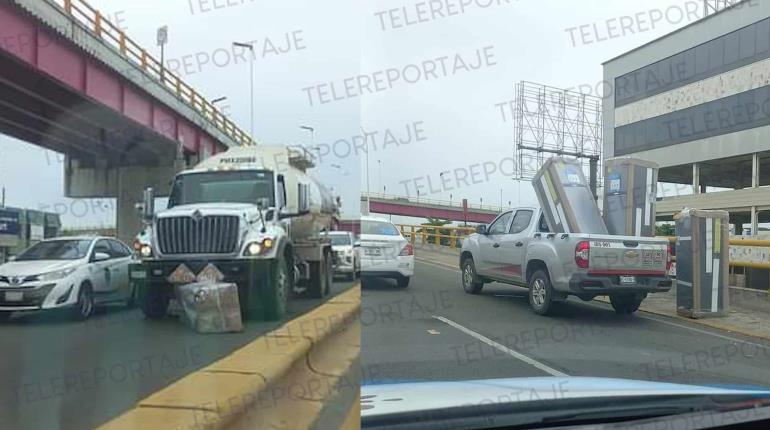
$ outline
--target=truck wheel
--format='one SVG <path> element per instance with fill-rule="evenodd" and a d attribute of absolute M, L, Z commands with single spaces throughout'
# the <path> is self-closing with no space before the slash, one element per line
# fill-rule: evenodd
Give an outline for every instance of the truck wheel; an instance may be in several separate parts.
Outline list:
<path fill-rule="evenodd" d="M 279 259 L 274 263 L 271 278 L 273 288 L 267 288 L 265 307 L 265 316 L 266 320 L 279 320 L 286 314 L 288 301 L 289 287 L 289 274 L 287 266 L 287 262 L 283 259 Z"/>
<path fill-rule="evenodd" d="M 140 302 L 142 311 L 145 317 L 149 319 L 159 319 L 165 317 L 166 315 L 170 300 L 164 289 L 156 286 L 147 285 L 143 287 L 145 290 L 145 294 L 143 298 Z"/>
<path fill-rule="evenodd" d="M 94 299 L 90 284 L 82 284 L 79 289 L 77 302 L 73 310 L 74 312 L 74 317 L 79 320 L 86 320 L 93 314 L 94 306 Z"/>
<path fill-rule="evenodd" d="M 475 266 L 472 258 L 469 257 L 463 260 L 462 269 L 462 284 L 465 292 L 469 294 L 479 294 L 483 287 L 484 283 L 480 281 L 476 273 Z"/>
<path fill-rule="evenodd" d="M 531 277 L 529 281 L 529 292 L 528 296 L 530 305 L 534 312 L 539 315 L 548 315 L 553 311 L 554 305 L 554 292 L 547 272 L 538 269 Z"/>
<path fill-rule="evenodd" d="M 644 298 L 642 297 L 630 294 L 620 294 L 616 295 L 610 295 L 610 301 L 613 308 L 617 314 L 631 314 L 637 311 Z"/>
<path fill-rule="evenodd" d="M 323 298 L 328 295 L 331 289 L 333 274 L 333 262 L 328 253 L 325 253 L 323 262 L 314 262 L 310 263 L 311 278 L 309 281 L 308 295 L 312 298 Z"/>

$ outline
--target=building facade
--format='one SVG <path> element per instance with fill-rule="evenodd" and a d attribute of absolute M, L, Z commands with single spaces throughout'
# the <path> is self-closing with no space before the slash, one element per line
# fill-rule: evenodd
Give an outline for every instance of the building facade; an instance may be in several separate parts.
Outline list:
<path fill-rule="evenodd" d="M 28 247 L 41 240 L 57 236 L 62 228 L 59 214 L 0 206 L 0 264 L 7 261 L 8 257 L 16 255 Z"/>
<path fill-rule="evenodd" d="M 659 199 L 656 210 L 659 220 L 670 219 L 672 215 L 685 207 L 728 210 L 739 234 L 744 223 L 752 223 L 752 232 L 757 232 L 757 222 L 770 222 L 770 186 L 770 153 L 770 1 L 746 0 L 604 63 L 604 82 L 613 83 L 613 94 L 605 97 L 603 104 L 604 130 L 603 158 L 631 156 L 660 164 L 659 182 L 672 184 L 659 187 Z"/>

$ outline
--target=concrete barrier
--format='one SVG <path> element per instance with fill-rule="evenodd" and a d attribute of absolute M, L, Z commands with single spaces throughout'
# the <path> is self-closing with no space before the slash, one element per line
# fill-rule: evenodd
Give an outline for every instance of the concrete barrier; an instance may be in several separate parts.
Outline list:
<path fill-rule="evenodd" d="M 194 372 L 140 401 L 135 407 L 99 428 L 107 430 L 127 429 L 239 429 L 272 428 L 313 429 L 327 402 L 339 394 L 340 390 L 354 390 L 357 398 L 358 381 L 354 380 L 360 352 L 360 284 L 331 299 L 315 309 L 289 322 L 202 369 Z M 350 417 L 359 404 L 353 401 L 349 410 L 340 420 L 340 426 L 348 428 L 358 422 Z"/>

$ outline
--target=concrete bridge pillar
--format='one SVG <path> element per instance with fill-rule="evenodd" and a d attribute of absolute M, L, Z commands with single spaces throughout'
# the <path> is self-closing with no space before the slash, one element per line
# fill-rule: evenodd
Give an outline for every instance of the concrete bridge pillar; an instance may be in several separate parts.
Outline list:
<path fill-rule="evenodd" d="M 174 175 L 185 166 L 179 163 L 167 166 L 104 166 L 97 163 L 87 164 L 75 159 L 67 158 L 65 162 L 65 196 L 71 198 L 115 198 L 117 202 L 116 207 L 116 225 L 118 238 L 130 245 L 137 233 L 141 230 L 142 226 L 140 214 L 135 210 L 135 204 L 141 202 L 143 190 L 147 187 L 153 187 L 157 197 L 167 197 Z"/>

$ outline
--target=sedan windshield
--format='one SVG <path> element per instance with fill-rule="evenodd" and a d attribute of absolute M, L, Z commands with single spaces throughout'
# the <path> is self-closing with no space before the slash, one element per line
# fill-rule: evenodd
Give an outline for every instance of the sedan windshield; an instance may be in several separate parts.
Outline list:
<path fill-rule="evenodd" d="M 381 235 L 396 236 L 400 235 L 398 229 L 392 224 L 388 222 L 382 221 L 362 221 L 361 226 L 362 234 Z"/>
<path fill-rule="evenodd" d="M 180 205 L 203 203 L 246 203 L 257 204 L 258 198 L 267 198 L 270 206 L 274 206 L 273 173 L 264 171 L 215 171 L 217 172 L 194 173 L 177 176 L 175 181 L 168 204 L 169 208 Z"/>
<path fill-rule="evenodd" d="M 84 258 L 88 253 L 89 248 L 92 240 L 56 240 L 54 241 L 40 242 L 32 246 L 17 257 L 15 261 L 55 260 L 74 260 Z"/>

